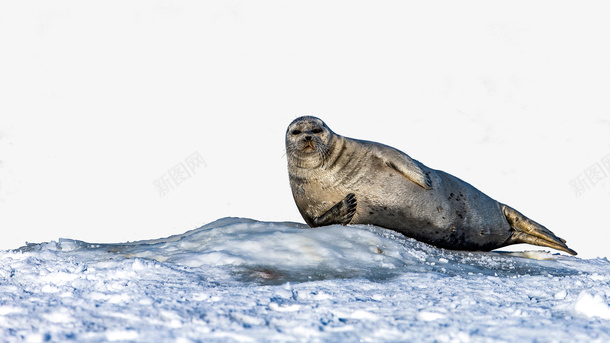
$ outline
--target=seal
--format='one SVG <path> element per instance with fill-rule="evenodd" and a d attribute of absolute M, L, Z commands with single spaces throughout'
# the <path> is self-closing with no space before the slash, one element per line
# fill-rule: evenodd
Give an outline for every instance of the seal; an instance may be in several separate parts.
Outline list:
<path fill-rule="evenodd" d="M 320 118 L 304 116 L 296 119 L 289 125 L 286 134 L 286 152 L 291 190 L 298 209 L 309 227 L 317 227 L 335 224 L 370 224 L 397 231 L 408 237 L 443 248 L 457 250 L 488 251 L 513 244 L 526 243 L 556 249 L 574 255 L 578 254 L 566 245 L 566 241 L 556 236 L 550 230 L 530 219 L 511 207 L 496 201 L 466 182 L 445 172 L 427 167 L 399 150 L 379 143 L 348 138 L 334 133 Z"/>

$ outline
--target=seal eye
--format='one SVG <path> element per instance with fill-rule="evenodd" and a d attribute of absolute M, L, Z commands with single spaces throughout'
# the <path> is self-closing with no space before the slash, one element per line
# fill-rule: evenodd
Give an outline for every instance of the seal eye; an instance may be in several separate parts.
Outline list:
<path fill-rule="evenodd" d="M 318 128 L 316 128 L 312 130 L 312 133 L 317 134 L 321 133 L 322 131 L 322 129 Z"/>
<path fill-rule="evenodd" d="M 301 134 L 301 131 L 297 129 L 294 130 L 290 133 L 293 135 L 297 135 Z"/>

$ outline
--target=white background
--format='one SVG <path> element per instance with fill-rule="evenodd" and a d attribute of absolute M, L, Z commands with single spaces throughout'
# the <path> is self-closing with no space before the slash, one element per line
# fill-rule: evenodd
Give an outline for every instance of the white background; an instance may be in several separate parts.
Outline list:
<path fill-rule="evenodd" d="M 604 169 L 602 161 L 610 156 L 610 25 L 606 2 L 418 2 L 342 2 L 322 1 L 292 2 L 190 1 L 55 1 L 11 2 L 0 2 L 0 250 L 65 237 L 94 242 L 119 242 L 160 237 L 180 233 L 222 217 L 231 216 L 273 221 L 302 221 L 290 194 L 284 152 L 285 127 L 299 115 L 312 114 L 322 118 L 335 132 L 350 137 L 378 141 L 399 148 L 430 167 L 445 170 L 473 184 L 497 200 L 509 204 L 563 237 L 583 257 L 609 256 L 610 169 Z M 193 175 L 162 196 L 154 183 L 196 152 L 206 161 Z M 587 174 L 598 166 L 606 177 L 590 181 Z M 582 181 L 586 187 L 578 194 L 569 182 Z"/>

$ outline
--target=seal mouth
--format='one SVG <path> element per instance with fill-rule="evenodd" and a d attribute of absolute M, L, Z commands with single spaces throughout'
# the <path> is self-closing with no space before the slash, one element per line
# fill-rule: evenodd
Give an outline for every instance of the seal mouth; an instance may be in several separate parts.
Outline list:
<path fill-rule="evenodd" d="M 315 149 L 313 145 L 312 141 L 309 140 L 305 142 L 305 144 L 302 149 L 303 152 L 311 152 L 315 151 Z"/>

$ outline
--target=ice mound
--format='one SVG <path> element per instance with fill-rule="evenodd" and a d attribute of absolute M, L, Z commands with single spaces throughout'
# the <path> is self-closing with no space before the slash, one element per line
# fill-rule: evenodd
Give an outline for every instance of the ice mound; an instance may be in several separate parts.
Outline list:
<path fill-rule="evenodd" d="M 584 272 L 583 267 L 574 263 L 575 259 L 540 251 L 517 253 L 475 252 L 452 251 L 441 249 L 419 242 L 387 229 L 364 225 L 346 226 L 336 225 L 319 228 L 310 228 L 303 224 L 262 222 L 241 218 L 224 218 L 194 230 L 166 238 L 118 244 L 94 244 L 62 238 L 56 243 L 31 244 L 20 250 L 54 250 L 66 252 L 104 252 L 120 257 L 149 259 L 191 268 L 202 269 L 216 281 L 255 281 L 271 284 L 317 280 L 351 278 L 365 278 L 371 280 L 383 280 L 409 272 L 432 272 L 449 275 L 477 274 L 484 275 L 568 275 Z"/>

